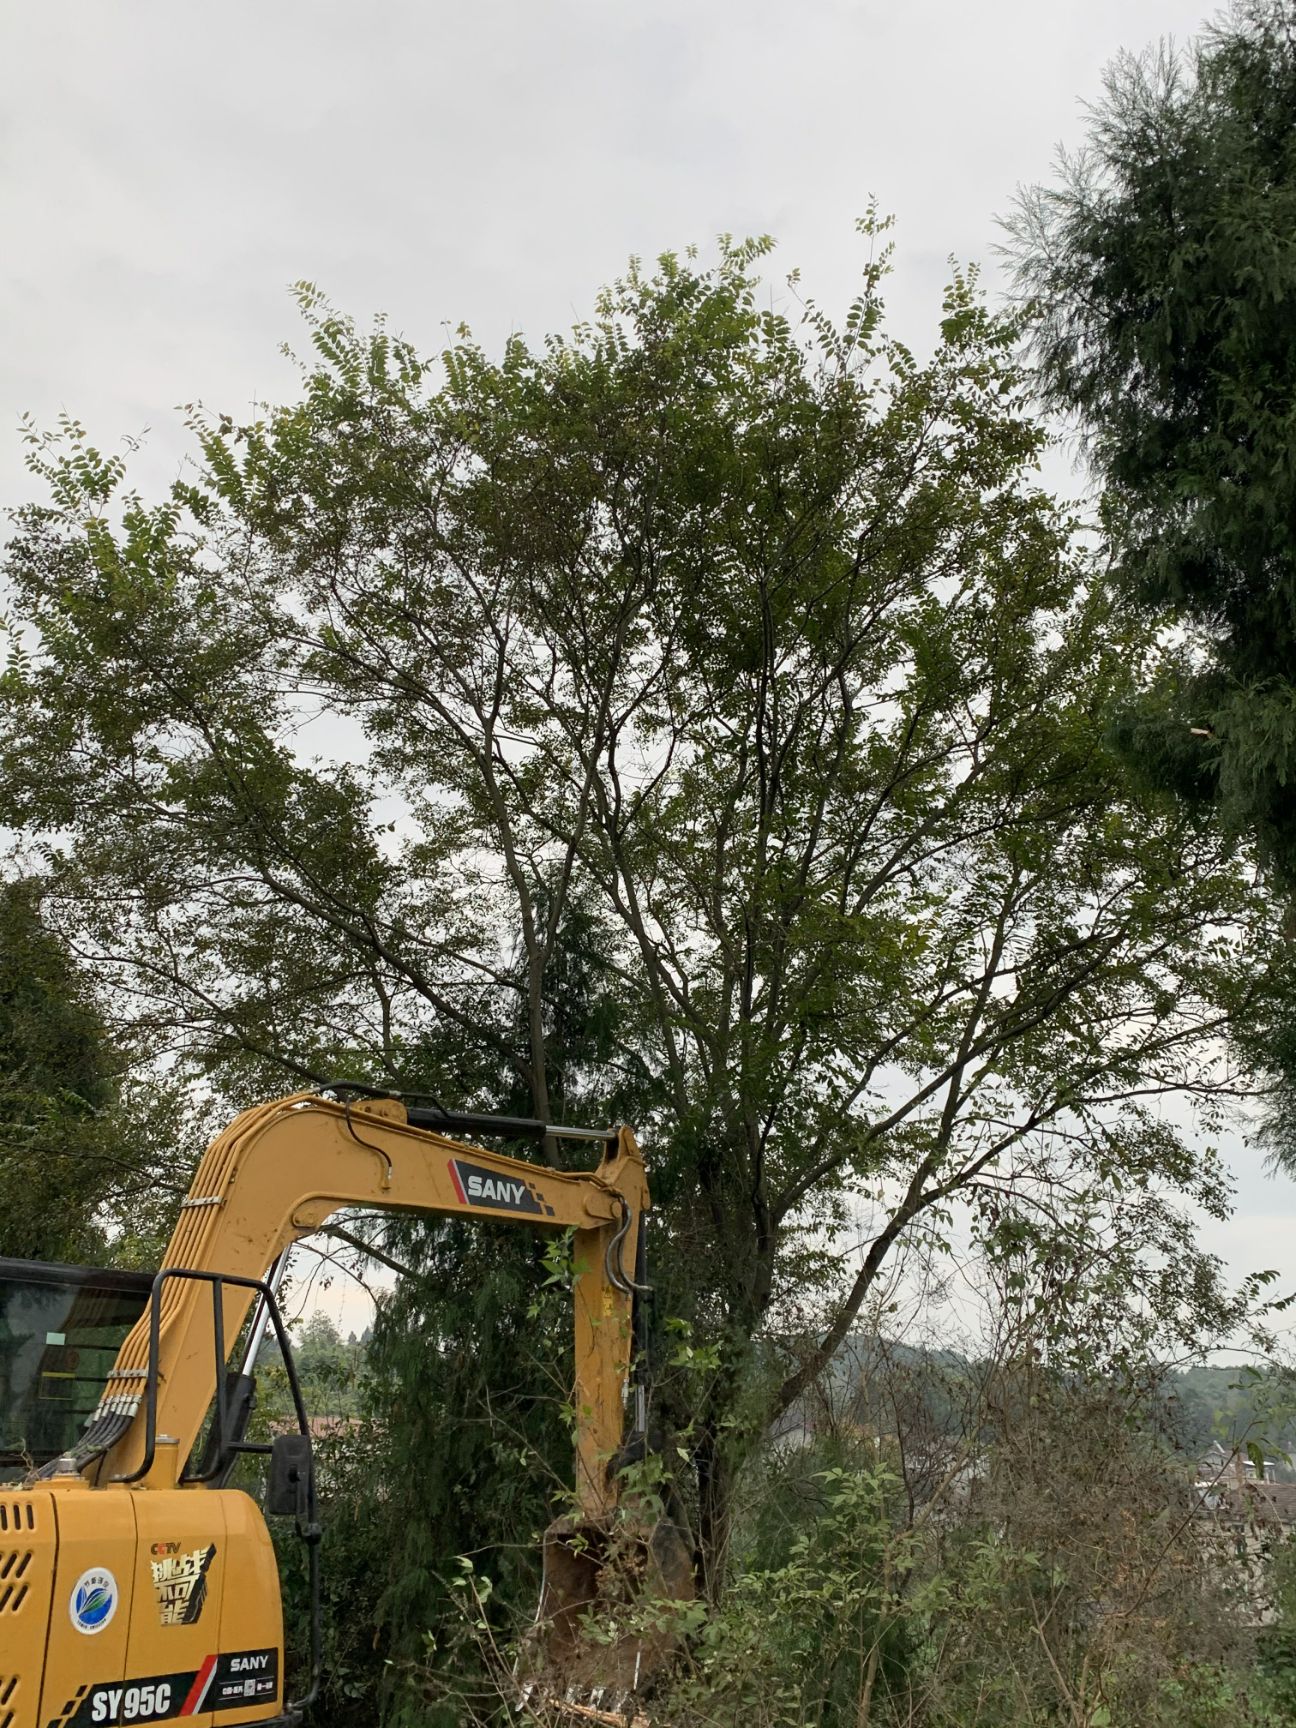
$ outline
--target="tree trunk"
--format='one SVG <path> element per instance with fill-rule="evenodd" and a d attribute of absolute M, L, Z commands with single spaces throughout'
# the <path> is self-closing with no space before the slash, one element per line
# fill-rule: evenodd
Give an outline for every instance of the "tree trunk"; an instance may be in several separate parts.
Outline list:
<path fill-rule="evenodd" d="M 702 1425 L 694 1450 L 699 1502 L 698 1550 L 701 1572 L 700 1585 L 707 1600 L 716 1604 L 723 1592 L 728 1562 L 733 1510 L 733 1492 L 737 1473 L 730 1446 L 726 1442 L 718 1422 L 709 1419 Z"/>

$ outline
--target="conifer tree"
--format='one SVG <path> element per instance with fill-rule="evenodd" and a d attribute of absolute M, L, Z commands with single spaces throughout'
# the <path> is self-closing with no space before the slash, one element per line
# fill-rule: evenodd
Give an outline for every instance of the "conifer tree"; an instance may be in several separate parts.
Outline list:
<path fill-rule="evenodd" d="M 1025 194 L 1010 225 L 1019 285 L 1035 305 L 1034 352 L 1047 402 L 1075 420 L 1102 488 L 1102 511 L 1113 550 L 1113 579 L 1130 605 L 1148 609 L 1171 627 L 1138 700 L 1126 706 L 1117 725 L 1128 757 L 1140 773 L 1255 846 L 1280 895 L 1296 893 L 1296 135 L 1296 9 L 1289 0 L 1240 0 L 1185 51 L 1122 56 L 1107 70 L 1105 98 L 1091 113 L 1085 150 L 1063 163 L 1058 180 Z M 1296 1043 L 1285 1011 L 1250 1029 L 1248 1039 L 1288 1081 L 1270 1126 L 1281 1158 L 1296 1169 Z"/>

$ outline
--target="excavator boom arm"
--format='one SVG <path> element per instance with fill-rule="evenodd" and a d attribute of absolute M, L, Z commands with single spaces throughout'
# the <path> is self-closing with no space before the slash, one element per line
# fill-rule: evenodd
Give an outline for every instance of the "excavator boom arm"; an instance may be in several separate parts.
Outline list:
<path fill-rule="evenodd" d="M 584 1515 L 599 1517 L 615 1504 L 607 1466 L 622 1442 L 624 1397 L 632 1346 L 631 1312 L 639 1218 L 649 1204 L 642 1160 L 629 1128 L 608 1136 L 597 1171 L 558 1172 L 413 1126 L 399 1100 L 378 1097 L 345 1103 L 305 1092 L 246 1111 L 212 1142 L 199 1165 L 162 1266 L 260 1280 L 281 1252 L 343 1208 L 395 1209 L 516 1222 L 543 1229 L 574 1229 L 576 1499 Z M 148 1318 L 142 1319 L 123 1344 L 99 1409 L 100 1431 L 114 1436 L 95 1465 L 100 1482 L 137 1472 L 145 1459 L 144 1424 L 137 1418 L 144 1381 L 156 1373 L 157 1432 L 173 1437 L 182 1460 L 196 1441 L 213 1395 L 212 1302 L 210 1286 L 173 1277 L 162 1284 L 157 1360 L 151 1367 Z M 249 1288 L 223 1285 L 223 1338 L 233 1344 L 253 1299 Z"/>

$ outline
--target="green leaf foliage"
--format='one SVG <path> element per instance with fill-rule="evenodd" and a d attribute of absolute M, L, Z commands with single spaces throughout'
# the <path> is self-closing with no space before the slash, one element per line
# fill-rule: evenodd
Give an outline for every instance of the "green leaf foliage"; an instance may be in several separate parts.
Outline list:
<path fill-rule="evenodd" d="M 1048 402 L 1076 419 L 1099 479 L 1119 592 L 1173 627 L 1115 728 L 1120 743 L 1139 773 L 1218 815 L 1225 832 L 1253 839 L 1284 897 L 1296 890 L 1296 473 L 1293 438 L 1296 410 L 1296 191 L 1296 16 L 1287 0 L 1239 0 L 1185 50 L 1119 58 L 1107 73 L 1105 99 L 1091 112 L 1086 146 L 1052 185 L 1026 194 L 1011 225 L 1020 284 L 1033 303 L 1032 345 Z M 1291 1158 L 1293 1059 L 1289 1009 L 1250 1028 L 1249 1042 L 1286 1081 L 1269 1125 L 1274 1146 Z"/>
<path fill-rule="evenodd" d="M 19 879 L 0 884 L 0 1255 L 71 1262 L 133 1259 L 155 1252 L 159 1217 L 155 1126 L 158 1112 L 122 1094 L 127 1065 L 123 1051 L 114 1043 L 95 995 L 94 983 L 46 921 L 37 883 Z"/>
<path fill-rule="evenodd" d="M 988 311 L 969 272 L 952 279 L 932 355 L 921 359 L 885 334 L 881 224 L 868 220 L 862 293 L 840 322 L 763 282 L 764 241 L 630 267 L 569 334 L 490 355 L 465 332 L 432 359 L 379 325 L 365 331 L 306 286 L 299 296 L 311 346 L 297 398 L 243 423 L 195 409 L 196 473 L 159 504 L 128 493 L 74 424 L 32 437 L 48 500 L 21 513 L 7 566 L 23 634 L 0 688 L 0 814 L 46 846 L 49 875 L 130 1028 L 239 1101 L 349 1069 L 453 1101 L 637 1125 L 650 1163 L 659 1312 L 686 1327 L 654 1407 L 696 1522 L 710 1590 L 721 1590 L 735 1483 L 761 1432 L 813 1384 L 900 1251 L 940 1248 L 957 1207 L 1005 1278 L 1034 1256 L 1060 1350 L 1068 1304 L 1098 1279 L 1112 1354 L 1143 1306 L 1176 1341 L 1236 1315 L 1171 1196 L 1226 1206 L 1218 1165 L 1158 1110 L 1162 1093 L 1190 1090 L 1206 1122 L 1235 1086 L 1218 1034 L 1270 1000 L 1271 914 L 1226 840 L 1171 798 L 1131 785 L 1106 729 L 1146 672 L 1154 630 L 1110 595 L 1036 471 L 1045 439 L 1029 408 L 1017 323 Z M 439 1276 L 415 1295 L 382 1397 L 419 1458 L 447 1444 L 431 1401 L 478 1411 L 487 1386 L 460 1351 L 486 1334 L 435 1305 L 469 1291 L 515 1365 L 542 1279 L 523 1249 L 485 1278 L 477 1245 L 418 1226 L 401 1251 Z M 486 1495 L 453 1497 L 440 1480 L 419 1491 L 465 1553 Z M 522 1424 L 561 1478 L 562 1443 Z"/>

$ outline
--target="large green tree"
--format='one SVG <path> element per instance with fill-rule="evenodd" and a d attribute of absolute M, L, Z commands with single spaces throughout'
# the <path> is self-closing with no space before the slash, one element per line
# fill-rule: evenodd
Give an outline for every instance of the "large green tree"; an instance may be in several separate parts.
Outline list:
<path fill-rule="evenodd" d="M 922 361 L 884 334 L 879 260 L 842 322 L 771 309 L 756 244 L 629 270 L 571 335 L 489 356 L 465 333 L 433 360 L 380 327 L 367 333 L 302 289 L 312 346 L 298 399 L 249 423 L 196 411 L 197 472 L 161 504 L 141 501 L 74 424 L 32 445 L 49 500 L 22 513 L 7 568 L 27 637 L 5 680 L 0 792 L 9 822 L 50 835 L 52 887 L 104 967 L 135 1037 L 162 1035 L 239 1097 L 350 1067 L 459 1102 L 521 1102 L 538 1115 L 631 1116 L 641 1127 L 660 1219 L 654 1258 L 663 1311 L 692 1323 L 695 1351 L 661 1414 L 682 1439 L 708 1563 L 723 1557 L 735 1473 L 754 1437 L 813 1382 L 906 1242 L 939 1236 L 959 1203 L 983 1238 L 1033 1244 L 1061 1313 L 1097 1233 L 1109 1241 L 1113 1303 L 1151 1297 L 1171 1330 L 1223 1300 L 1165 1188 L 1223 1205 L 1216 1168 L 1159 1112 L 1158 1095 L 1180 1089 L 1208 1111 L 1233 1086 L 1217 1033 L 1264 1001 L 1265 909 L 1219 839 L 1171 800 L 1133 790 L 1104 740 L 1104 711 L 1130 693 L 1151 640 L 1143 622 L 1109 600 L 1035 472 L 1044 437 L 1028 413 L 1015 324 L 989 314 L 968 278 L 952 282 L 931 358 Z M 771 1377 L 752 1340 L 815 1324 L 803 1348 Z"/>
<path fill-rule="evenodd" d="M 0 1254 L 47 1260 L 137 1259 L 155 1249 L 160 1210 L 156 1142 L 149 1126 L 155 1112 L 122 1097 L 130 1064 L 111 1037 L 91 978 L 43 916 L 39 886 L 34 880 L 19 878 L 0 883 Z"/>
<path fill-rule="evenodd" d="M 1171 624 L 1139 698 L 1125 712 L 1120 727 L 1130 759 L 1149 777 L 1218 816 L 1225 831 L 1256 845 L 1281 894 L 1296 892 L 1296 265 L 1296 10 L 1288 0 L 1239 0 L 1185 50 L 1119 58 L 1107 72 L 1105 99 L 1091 111 L 1085 146 L 1054 183 L 1026 194 L 1011 225 L 1020 286 L 1033 302 L 1032 344 L 1046 400 L 1077 423 L 1099 481 L 1116 585 L 1125 598 Z M 1290 1011 L 1253 1029 L 1254 1041 L 1289 1079 L 1274 1125 L 1286 1156 L 1296 1169 L 1296 1041 Z"/>

